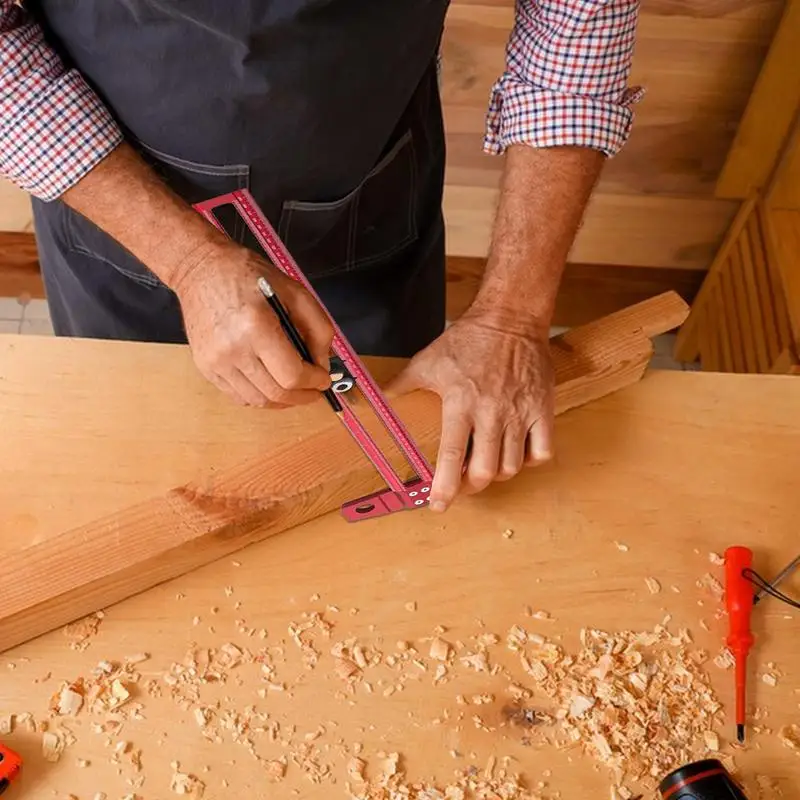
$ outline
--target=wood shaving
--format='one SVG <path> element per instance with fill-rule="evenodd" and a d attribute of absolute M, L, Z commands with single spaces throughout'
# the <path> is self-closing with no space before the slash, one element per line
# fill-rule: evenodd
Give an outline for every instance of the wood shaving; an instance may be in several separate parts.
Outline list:
<path fill-rule="evenodd" d="M 725 562 L 724 558 L 715 552 L 710 552 L 708 556 L 710 563 L 711 563 L 717 566 L 724 566 Z"/>
<path fill-rule="evenodd" d="M 779 734 L 779 739 L 784 746 L 794 751 L 800 757 L 800 727 L 796 724 L 791 724 L 780 729 Z"/>
<path fill-rule="evenodd" d="M 104 617 L 104 612 L 98 611 L 94 613 L 73 622 L 64 627 L 63 632 L 66 637 L 70 639 L 70 648 L 76 651 L 81 652 L 85 651 L 91 644 L 91 639 L 95 637 L 98 633 L 100 625 Z"/>
<path fill-rule="evenodd" d="M 730 648 L 724 647 L 716 657 L 715 657 L 713 662 L 718 668 L 727 670 L 732 669 L 735 665 L 735 658 Z"/>
<path fill-rule="evenodd" d="M 170 781 L 170 788 L 173 793 L 190 797 L 193 800 L 199 800 L 203 797 L 205 790 L 205 784 L 195 776 L 187 773 L 180 772 L 176 767 Z"/>
<path fill-rule="evenodd" d="M 716 601 L 721 601 L 724 594 L 724 590 L 720 582 L 714 577 L 710 573 L 706 573 L 702 578 L 697 581 L 697 587 L 706 591 L 712 595 Z"/>
<path fill-rule="evenodd" d="M 776 676 L 770 673 L 764 673 L 762 676 L 762 682 L 769 686 L 773 687 L 777 687 L 777 680 Z"/>
<path fill-rule="evenodd" d="M 394 753 L 394 758 L 383 762 L 375 777 L 368 781 L 364 777 L 364 769 L 346 785 L 346 789 L 351 800 L 468 800 L 541 800 L 541 795 L 526 788 L 518 776 L 509 773 L 504 769 L 496 770 L 492 758 L 482 771 L 473 765 L 463 770 L 456 770 L 453 779 L 443 784 L 436 784 L 426 781 L 409 781 L 397 757 Z M 455 758 L 460 756 L 455 750 L 450 753 Z"/>
<path fill-rule="evenodd" d="M 629 546 L 623 543 L 614 540 L 614 544 L 620 552 L 628 552 L 629 550 Z"/>
<path fill-rule="evenodd" d="M 650 577 L 645 578 L 645 582 L 649 592 L 652 594 L 658 594 L 661 590 L 661 585 L 657 579 Z"/>
<path fill-rule="evenodd" d="M 568 655 L 557 645 L 550 643 L 520 657 L 523 669 L 537 680 L 534 696 L 544 695 L 554 707 L 551 726 L 540 726 L 542 736 L 556 747 L 569 749 L 577 745 L 611 770 L 615 789 L 637 782 L 650 788 L 676 765 L 689 762 L 702 753 L 706 734 L 720 723 L 721 705 L 715 697 L 707 677 L 687 649 L 690 640 L 686 631 L 673 635 L 661 624 L 651 632 L 626 632 L 611 634 L 596 630 L 582 630 L 581 635 L 582 650 L 576 656 Z"/>
<path fill-rule="evenodd" d="M 514 534 L 513 530 L 509 529 L 505 529 L 502 533 L 503 538 L 508 539 L 512 538 Z"/>
<path fill-rule="evenodd" d="M 65 740 L 56 732 L 46 731 L 42 737 L 42 752 L 46 761 L 54 763 L 58 762 L 65 748 Z"/>
<path fill-rule="evenodd" d="M 451 648 L 448 642 L 436 636 L 431 642 L 429 654 L 431 658 L 441 661 L 447 661 L 450 655 Z"/>

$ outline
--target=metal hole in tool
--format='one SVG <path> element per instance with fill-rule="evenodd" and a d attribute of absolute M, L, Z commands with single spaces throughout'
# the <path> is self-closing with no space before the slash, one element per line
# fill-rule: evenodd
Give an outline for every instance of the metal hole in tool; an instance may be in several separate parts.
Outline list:
<path fill-rule="evenodd" d="M 365 514 L 371 512 L 376 507 L 372 504 L 362 504 L 355 508 L 356 513 Z"/>
<path fill-rule="evenodd" d="M 335 380 L 332 384 L 332 388 L 335 393 L 344 393 L 352 389 L 354 385 L 354 381 L 350 379 L 343 379 L 339 380 Z"/>

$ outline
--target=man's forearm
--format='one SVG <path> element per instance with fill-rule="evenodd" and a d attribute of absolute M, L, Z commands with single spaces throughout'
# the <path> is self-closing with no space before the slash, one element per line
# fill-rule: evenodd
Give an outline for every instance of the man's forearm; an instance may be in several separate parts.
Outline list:
<path fill-rule="evenodd" d="M 173 288 L 207 248 L 226 243 L 226 238 L 166 186 L 129 145 L 123 143 L 63 195 L 66 204 L 86 217 L 119 242 L 156 274 L 164 283 Z"/>
<path fill-rule="evenodd" d="M 519 326 L 521 331 L 549 327 L 565 262 L 576 235 L 589 198 L 602 169 L 606 157 L 596 150 L 583 147 L 559 147 L 539 149 L 524 145 L 513 145 L 507 151 L 486 273 L 471 310 L 500 315 L 506 325 Z"/>

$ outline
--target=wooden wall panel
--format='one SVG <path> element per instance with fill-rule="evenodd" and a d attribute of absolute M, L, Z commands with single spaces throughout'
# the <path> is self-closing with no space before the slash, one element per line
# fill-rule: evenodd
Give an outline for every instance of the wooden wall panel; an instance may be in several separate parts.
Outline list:
<path fill-rule="evenodd" d="M 744 199 L 767 184 L 781 153 L 796 116 L 800 98 L 800 0 L 786 0 L 779 28 L 774 37 L 768 54 L 765 59 L 716 187 L 718 197 Z"/>
<path fill-rule="evenodd" d="M 647 94 L 637 107 L 633 132 L 623 152 L 608 163 L 573 257 L 580 262 L 707 268 L 739 204 L 714 201 L 715 183 L 784 8 L 784 0 L 643 0 L 631 83 L 645 85 Z M 444 42 L 443 91 L 448 139 L 448 251 L 455 255 L 486 255 L 494 204 L 493 192 L 498 183 L 503 160 L 481 153 L 485 116 L 491 85 L 503 68 L 505 46 L 514 17 L 513 0 L 454 0 L 448 16 Z M 615 242 L 606 234 L 609 218 L 614 219 Z M 615 213 L 635 212 L 626 225 Z M 617 237 L 623 226 L 627 235 Z"/>

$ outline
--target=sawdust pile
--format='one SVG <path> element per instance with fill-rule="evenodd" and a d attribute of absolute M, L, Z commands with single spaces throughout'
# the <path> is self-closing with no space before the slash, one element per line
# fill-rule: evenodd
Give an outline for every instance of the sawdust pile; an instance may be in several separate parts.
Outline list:
<path fill-rule="evenodd" d="M 632 800 L 648 795 L 667 772 L 697 758 L 715 756 L 736 772 L 730 746 L 721 744 L 718 730 L 723 721 L 722 707 L 711 688 L 706 669 L 730 669 L 730 654 L 724 649 L 715 657 L 694 645 L 688 630 L 670 631 L 669 616 L 651 630 L 612 632 L 582 629 L 576 649 L 561 641 L 548 611 L 525 609 L 526 625 L 514 624 L 506 631 L 488 631 L 479 620 L 477 631 L 459 638 L 439 624 L 428 635 L 394 642 L 371 627 L 360 637 L 348 636 L 339 608 L 329 604 L 324 611 L 308 611 L 287 626 L 286 637 L 275 637 L 236 618 L 233 630 L 215 647 L 190 646 L 182 659 L 142 677 L 138 667 L 150 657 L 145 652 L 117 661 L 101 661 L 88 676 L 62 682 L 50 701 L 50 720 L 34 721 L 28 714 L 0 721 L 2 731 L 25 725 L 42 734 L 46 758 L 56 761 L 77 741 L 65 722 L 82 715 L 91 716 L 90 731 L 105 738 L 112 762 L 133 791 L 143 788 L 142 751 L 133 746 L 132 722 L 143 719 L 147 698 L 168 697 L 194 724 L 205 741 L 240 745 L 261 769 L 265 785 L 280 783 L 293 774 L 356 800 L 550 800 L 560 794 L 547 775 L 526 776 L 510 768 L 515 757 L 502 753 L 503 746 L 532 745 L 550 747 L 587 756 L 608 773 L 611 799 Z M 479 766 L 477 754 L 448 753 L 460 762 L 448 777 L 442 769 L 434 782 L 415 780 L 406 770 L 402 753 L 366 752 L 361 742 L 344 740 L 335 720 L 310 720 L 258 703 L 275 693 L 290 698 L 303 687 L 303 674 L 316 671 L 335 682 L 334 698 L 351 706 L 363 702 L 378 703 L 423 681 L 437 689 L 429 723 L 459 733 L 467 725 L 486 734 L 486 745 L 495 755 Z M 189 768 L 172 761 L 171 793 L 197 799 L 214 791 Z M 71 642 L 81 648 L 96 634 L 102 615 L 89 616 L 70 632 Z M 800 753 L 800 729 L 790 725 L 778 733 L 784 746 Z M 479 683 L 466 698 L 448 687 L 461 676 Z M 225 692 L 226 683 L 253 694 L 251 703 L 236 701 Z M 716 581 L 708 574 L 698 583 L 713 598 L 718 594 Z M 408 602 L 405 610 L 414 613 L 417 604 Z M 195 773 L 210 771 L 195 764 Z"/>
<path fill-rule="evenodd" d="M 701 666 L 708 660 L 707 652 L 691 649 L 691 639 L 686 629 L 673 636 L 662 624 L 650 632 L 625 632 L 612 634 L 596 630 L 583 630 L 580 637 L 582 648 L 576 657 L 567 653 L 561 647 L 549 642 L 520 647 L 520 661 L 534 685 L 523 697 L 547 697 L 551 701 L 549 710 L 537 713 L 538 722 L 544 726 L 546 739 L 559 748 L 578 747 L 611 770 L 618 797 L 634 796 L 629 785 L 652 787 L 670 770 L 720 748 L 715 728 L 722 723 L 722 709 Z"/>

